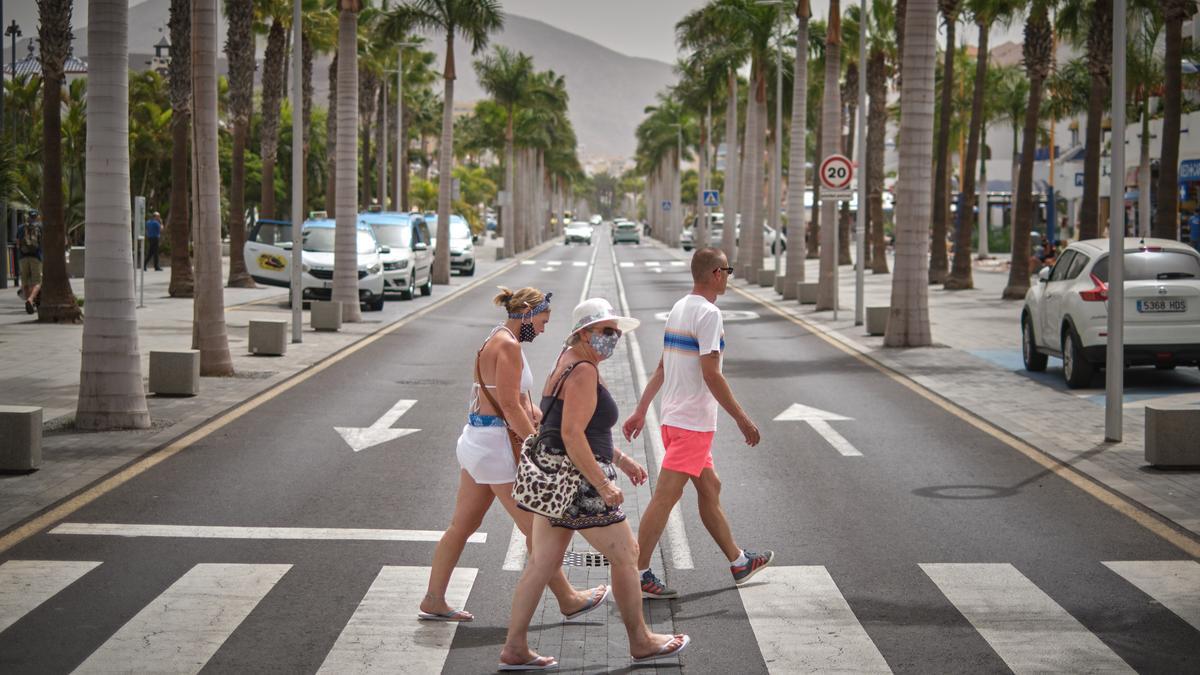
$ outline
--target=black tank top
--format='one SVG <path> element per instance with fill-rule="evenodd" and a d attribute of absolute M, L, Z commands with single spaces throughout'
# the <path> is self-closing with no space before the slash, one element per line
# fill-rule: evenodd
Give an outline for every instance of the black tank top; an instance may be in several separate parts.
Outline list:
<path fill-rule="evenodd" d="M 599 460 L 610 463 L 613 459 L 612 427 L 616 424 L 619 418 L 618 406 L 606 388 L 598 382 L 596 406 L 585 429 L 585 434 L 594 456 Z M 543 415 L 542 426 L 561 430 L 563 405 L 555 405 L 556 401 L 563 400 L 552 395 L 546 395 L 542 397 L 540 405 Z M 569 367 L 564 379 L 575 366 L 581 361 Z"/>

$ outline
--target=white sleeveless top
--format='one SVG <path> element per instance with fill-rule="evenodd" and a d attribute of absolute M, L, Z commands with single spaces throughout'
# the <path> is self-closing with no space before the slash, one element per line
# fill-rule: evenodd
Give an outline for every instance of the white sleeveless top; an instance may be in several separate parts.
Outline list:
<path fill-rule="evenodd" d="M 524 352 L 523 348 L 521 348 L 522 366 L 522 372 L 520 384 L 520 392 L 523 394 L 531 394 L 533 386 L 533 375 Z M 469 406 L 469 412 L 478 412 L 479 408 L 479 391 L 480 383 L 473 382 L 471 400 Z M 512 332 L 506 327 L 501 325 L 494 328 L 485 341 L 490 340 L 495 334 L 501 330 L 507 331 L 512 336 Z M 495 389 L 497 385 L 491 384 L 489 385 L 481 385 L 491 389 Z"/>

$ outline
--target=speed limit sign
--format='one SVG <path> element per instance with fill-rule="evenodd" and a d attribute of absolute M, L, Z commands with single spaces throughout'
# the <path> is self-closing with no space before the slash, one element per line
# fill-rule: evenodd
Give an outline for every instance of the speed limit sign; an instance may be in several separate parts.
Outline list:
<path fill-rule="evenodd" d="M 833 154 L 826 157 L 820 165 L 820 181 L 823 189 L 833 192 L 849 191 L 853 178 L 853 167 L 849 158 L 840 154 Z"/>

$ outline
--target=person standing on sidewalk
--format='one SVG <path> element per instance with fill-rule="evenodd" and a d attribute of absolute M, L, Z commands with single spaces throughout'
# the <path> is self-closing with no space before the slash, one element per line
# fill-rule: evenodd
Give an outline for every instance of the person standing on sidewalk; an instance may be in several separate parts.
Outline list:
<path fill-rule="evenodd" d="M 144 272 L 150 259 L 153 258 L 154 270 L 161 271 L 159 256 L 159 248 L 162 226 L 159 212 L 155 211 L 150 219 L 146 223 L 145 231 L 146 243 L 146 248 L 143 259 L 143 270 Z"/>
<path fill-rule="evenodd" d="M 725 343 L 722 316 L 714 301 L 724 293 L 733 270 L 723 252 L 712 247 L 698 250 L 692 258 L 693 291 L 675 304 L 667 318 L 663 354 L 633 414 L 624 422 L 623 433 L 630 442 L 643 431 L 646 412 L 661 388 L 663 392 L 661 436 L 665 450 L 662 465 L 650 502 L 643 513 L 638 531 L 639 557 L 638 564 L 644 598 L 667 599 L 678 597 L 678 591 L 669 588 L 650 570 L 650 560 L 671 512 L 689 481 L 696 487 L 701 521 L 729 561 L 734 583 L 740 586 L 773 561 L 773 551 L 749 552 L 736 544 L 720 501 L 721 482 L 715 470 L 711 450 L 716 427 L 718 403 L 735 420 L 748 446 L 756 446 L 761 438 L 757 427 L 737 401 L 721 371 Z"/>
<path fill-rule="evenodd" d="M 29 220 L 18 228 L 16 237 L 20 288 L 21 296 L 24 300 L 27 314 L 33 314 L 40 301 L 40 287 L 42 279 L 42 239 L 43 229 L 37 211 L 31 211 Z"/>
<path fill-rule="evenodd" d="M 526 538 L 527 547 L 532 544 L 533 514 L 519 509 L 511 496 L 518 467 L 508 435 L 513 431 L 522 439 L 535 432 L 542 413 L 531 404 L 533 377 L 521 347 L 521 343 L 530 342 L 543 332 L 550 316 L 550 294 L 529 287 L 514 291 L 502 287 L 494 302 L 506 310 L 509 319 L 493 329 L 477 354 L 467 422 L 458 440 L 456 453 L 460 466 L 460 481 L 452 520 L 435 549 L 427 591 L 419 606 L 418 619 L 426 621 L 463 622 L 474 620 L 471 613 L 450 607 L 445 598 L 451 575 L 470 536 L 477 530 L 494 500 L 499 499 Z M 560 566 L 549 582 L 565 620 L 577 618 L 602 606 L 609 594 L 609 588 L 604 585 L 585 591 L 575 591 Z"/>

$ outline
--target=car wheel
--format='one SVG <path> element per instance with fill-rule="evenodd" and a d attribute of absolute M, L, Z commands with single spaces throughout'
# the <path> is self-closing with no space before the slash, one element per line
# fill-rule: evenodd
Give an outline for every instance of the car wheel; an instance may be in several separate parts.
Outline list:
<path fill-rule="evenodd" d="M 422 296 L 431 296 L 433 288 L 432 275 L 430 274 L 425 284 L 421 286 L 420 291 Z"/>
<path fill-rule="evenodd" d="M 476 269 L 476 264 L 473 260 L 469 268 L 462 271 L 462 276 L 474 276 Z"/>
<path fill-rule="evenodd" d="M 1022 351 L 1024 366 L 1027 371 L 1034 372 L 1041 372 L 1045 370 L 1047 366 L 1047 355 L 1038 352 L 1031 322 L 1026 314 L 1022 319 Z"/>
<path fill-rule="evenodd" d="M 410 277 L 409 284 L 407 288 L 401 291 L 401 299 L 406 300 L 412 300 L 415 295 L 415 277 Z"/>
<path fill-rule="evenodd" d="M 381 294 L 366 304 L 368 311 L 383 311 L 385 300 L 384 294 Z"/>
<path fill-rule="evenodd" d="M 1080 340 L 1073 329 L 1068 328 L 1064 334 L 1062 343 L 1063 365 L 1064 376 L 1068 387 L 1072 389 L 1079 389 L 1090 384 L 1094 370 L 1093 366 L 1084 356 Z"/>

